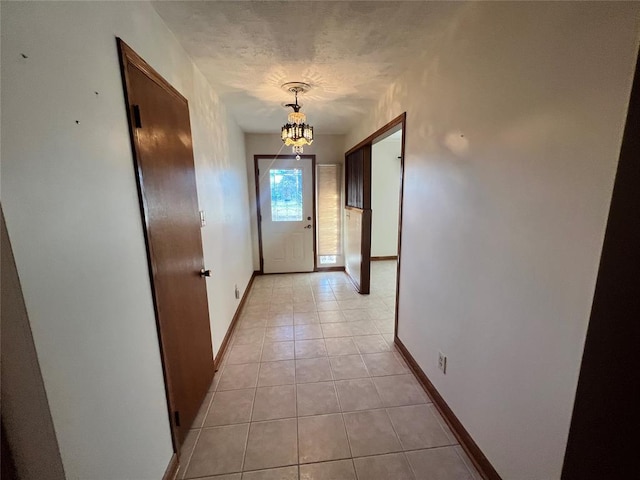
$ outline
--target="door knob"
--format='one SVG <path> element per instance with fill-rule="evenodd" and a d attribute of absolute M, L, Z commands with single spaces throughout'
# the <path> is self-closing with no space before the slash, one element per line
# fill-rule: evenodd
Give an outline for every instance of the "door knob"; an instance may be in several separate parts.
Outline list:
<path fill-rule="evenodd" d="M 211 270 L 200 269 L 200 276 L 203 277 L 210 277 L 211 275 Z"/>
<path fill-rule="evenodd" d="M 303 228 L 307 229 L 311 229 L 312 227 L 312 225 L 308 224 L 310 225 L 308 225 Z"/>

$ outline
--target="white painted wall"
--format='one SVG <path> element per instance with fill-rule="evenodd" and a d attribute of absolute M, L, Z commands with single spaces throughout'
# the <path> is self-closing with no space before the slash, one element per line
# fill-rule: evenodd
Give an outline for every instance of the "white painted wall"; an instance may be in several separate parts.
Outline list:
<path fill-rule="evenodd" d="M 639 41 L 640 3 L 499 3 L 481 2 L 461 5 L 448 23 L 436 32 L 413 68 L 393 83 L 372 112 L 346 137 L 349 148 L 401 113 L 407 111 L 403 228 L 399 306 L 399 337 L 500 474 L 506 480 L 552 480 L 560 477 L 575 392 Z M 446 377 L 437 368 L 438 350 L 449 356 Z"/>
<path fill-rule="evenodd" d="M 189 99 L 200 206 L 207 212 L 208 224 L 203 231 L 205 261 L 215 274 L 208 284 L 213 340 L 217 350 L 237 304 L 232 294 L 235 282 L 243 290 L 252 273 L 243 134 L 152 7 L 141 2 L 2 2 L 2 202 L 66 475 L 70 479 L 161 479 L 172 453 L 159 351 L 115 38 L 120 36 Z"/>
<path fill-rule="evenodd" d="M 256 271 L 260 269 L 257 216 L 254 160 L 254 155 L 264 155 L 279 154 L 288 155 L 292 154 L 291 147 L 285 147 L 280 137 L 279 130 L 275 130 L 273 134 L 259 134 L 245 133 L 246 162 L 246 174 L 248 183 L 250 214 L 251 218 L 252 250 L 253 266 Z M 344 164 L 344 147 L 345 137 L 341 135 L 314 135 L 314 144 L 304 147 L 304 154 L 316 154 L 316 164 Z M 336 266 L 344 266 L 344 257 L 338 257 Z M 283 124 L 286 120 L 287 111 L 283 109 Z M 312 125 L 312 114 L 308 113 Z"/>
<path fill-rule="evenodd" d="M 389 137 L 372 145 L 372 184 L 371 191 L 372 213 L 372 223 L 371 256 L 397 256 L 398 225 L 401 175 L 401 138 Z"/>

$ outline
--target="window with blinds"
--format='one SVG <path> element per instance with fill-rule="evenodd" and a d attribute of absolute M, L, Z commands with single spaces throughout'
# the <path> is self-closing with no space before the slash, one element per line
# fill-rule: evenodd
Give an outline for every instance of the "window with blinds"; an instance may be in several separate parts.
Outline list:
<path fill-rule="evenodd" d="M 318 242 L 318 255 L 320 265 L 336 264 L 338 256 L 342 255 L 341 240 L 341 165 L 317 165 L 317 208 L 318 222 L 317 226 Z"/>

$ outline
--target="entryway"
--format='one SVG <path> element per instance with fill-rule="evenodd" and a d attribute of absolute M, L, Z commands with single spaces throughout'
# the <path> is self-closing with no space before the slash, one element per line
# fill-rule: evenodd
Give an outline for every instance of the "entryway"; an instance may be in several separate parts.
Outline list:
<path fill-rule="evenodd" d="M 315 155 L 301 155 L 298 160 L 292 156 L 256 156 L 255 161 L 256 183 L 256 197 L 258 201 L 258 224 L 261 271 L 264 273 L 313 272 L 316 266 L 315 243 Z"/>

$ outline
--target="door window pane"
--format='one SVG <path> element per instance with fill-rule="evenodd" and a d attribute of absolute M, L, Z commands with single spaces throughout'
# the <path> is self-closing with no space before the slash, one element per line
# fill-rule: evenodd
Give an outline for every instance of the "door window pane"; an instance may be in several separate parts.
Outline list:
<path fill-rule="evenodd" d="M 283 221 L 303 221 L 303 188 L 302 169 L 270 169 L 270 176 L 271 204 L 271 213 L 272 221 L 276 222 Z"/>

